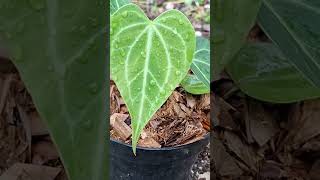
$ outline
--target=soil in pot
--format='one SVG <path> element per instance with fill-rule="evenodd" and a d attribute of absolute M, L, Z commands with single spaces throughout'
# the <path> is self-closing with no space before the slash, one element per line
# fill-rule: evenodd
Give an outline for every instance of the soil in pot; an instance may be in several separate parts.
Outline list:
<path fill-rule="evenodd" d="M 178 87 L 172 94 L 165 103 L 156 113 L 144 129 L 138 144 L 137 156 L 133 155 L 131 147 L 131 120 L 127 109 L 119 93 L 115 84 L 111 81 L 110 92 L 110 107 L 111 115 L 110 119 L 111 157 L 111 168 L 115 171 L 110 171 L 111 177 L 119 179 L 164 179 L 173 179 L 177 180 L 190 178 L 190 170 L 199 153 L 207 144 L 209 140 L 210 118 L 210 98 L 209 94 L 196 96 L 186 93 L 183 89 Z"/>

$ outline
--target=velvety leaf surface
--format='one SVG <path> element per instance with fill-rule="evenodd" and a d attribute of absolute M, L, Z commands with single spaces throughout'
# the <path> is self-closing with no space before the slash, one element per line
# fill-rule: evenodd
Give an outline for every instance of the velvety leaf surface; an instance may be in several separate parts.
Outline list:
<path fill-rule="evenodd" d="M 207 87 L 209 90 L 210 86 L 210 44 L 208 39 L 201 37 L 197 37 L 196 42 L 196 49 L 191 67 L 192 72 L 196 75 L 198 79 L 202 81 Z"/>
<path fill-rule="evenodd" d="M 247 35 L 249 31 L 254 24 L 256 19 L 261 2 L 260 0 L 213 0 L 213 13 L 214 11 L 213 20 L 214 27 L 212 30 L 213 47 L 214 47 L 213 59 L 212 67 L 213 75 L 218 75 L 231 60 L 244 44 Z"/>
<path fill-rule="evenodd" d="M 111 15 L 115 13 L 118 9 L 125 5 L 130 3 L 130 0 L 110 0 L 110 11 Z"/>
<path fill-rule="evenodd" d="M 310 82 L 320 88 L 320 23 L 318 23 L 320 16 L 320 0 L 264 0 L 258 17 L 261 26 L 268 35 L 295 66 Z"/>
<path fill-rule="evenodd" d="M 134 152 L 141 132 L 145 125 L 171 94 L 176 87 L 186 75 L 191 65 L 196 43 L 194 30 L 188 19 L 180 12 L 176 10 L 171 10 L 162 14 L 153 21 L 149 20 L 142 10 L 134 4 L 122 6 L 111 18 L 111 74 L 127 106 L 132 119 L 132 126 L 133 130 L 132 139 L 132 144 Z"/>
<path fill-rule="evenodd" d="M 105 46 L 106 42 L 106 27 L 105 14 L 106 10 L 102 1 L 96 0 L 50 0 L 46 1 L 28 0 L 0 0 L 0 36 L 11 51 L 13 61 L 17 67 L 24 82 L 31 95 L 36 107 L 49 129 L 51 135 L 59 150 L 64 166 L 68 172 L 69 180 L 100 180 L 108 177 L 108 153 L 106 148 L 108 139 L 107 134 L 108 124 L 106 120 L 107 116 L 106 87 L 107 78 L 106 74 L 107 66 Z"/>
<path fill-rule="evenodd" d="M 188 92 L 192 94 L 200 95 L 201 94 L 205 94 L 210 92 L 210 88 L 209 88 L 201 81 L 194 75 L 188 74 L 181 82 L 181 86 Z"/>
<path fill-rule="evenodd" d="M 241 49 L 233 62 L 229 64 L 227 69 L 232 78 L 238 85 L 243 92 L 257 99 L 277 103 L 286 103 L 319 97 L 320 97 L 320 88 L 317 88 L 311 85 L 295 67 L 290 63 L 276 46 L 270 43 L 254 43 L 252 44 L 248 44 Z"/>

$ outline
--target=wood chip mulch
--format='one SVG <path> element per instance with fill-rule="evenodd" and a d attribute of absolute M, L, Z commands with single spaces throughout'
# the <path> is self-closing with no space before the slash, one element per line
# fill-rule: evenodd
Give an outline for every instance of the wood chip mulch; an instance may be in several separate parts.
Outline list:
<path fill-rule="evenodd" d="M 138 145 L 144 147 L 152 147 L 156 148 L 163 147 L 171 147 L 191 143 L 203 138 L 205 134 L 207 134 L 210 129 L 210 98 L 209 94 L 197 96 L 191 95 L 183 91 L 183 89 L 178 87 L 172 94 L 166 102 L 156 113 L 152 118 L 143 131 Z M 131 120 L 128 111 L 113 81 L 111 81 L 110 92 L 110 97 L 111 127 L 110 133 L 112 139 L 120 140 L 131 144 L 130 136 L 131 138 L 131 126 L 130 128 Z"/>

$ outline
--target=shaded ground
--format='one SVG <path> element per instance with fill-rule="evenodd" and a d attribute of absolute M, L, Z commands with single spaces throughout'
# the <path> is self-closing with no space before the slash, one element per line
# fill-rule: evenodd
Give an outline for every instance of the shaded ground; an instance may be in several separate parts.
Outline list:
<path fill-rule="evenodd" d="M 288 104 L 274 104 L 258 101 L 243 94 L 226 74 L 222 74 L 221 77 L 217 78 L 212 84 L 213 93 L 211 98 L 211 102 L 214 108 L 212 118 L 214 126 L 211 141 L 212 158 L 211 171 L 211 178 L 220 180 L 239 179 L 254 180 L 256 179 L 267 180 L 271 179 L 278 180 L 282 179 L 287 180 L 320 180 L 320 99 L 311 100 Z M 255 26 L 249 36 L 248 40 L 253 41 L 269 41 L 257 26 Z"/>

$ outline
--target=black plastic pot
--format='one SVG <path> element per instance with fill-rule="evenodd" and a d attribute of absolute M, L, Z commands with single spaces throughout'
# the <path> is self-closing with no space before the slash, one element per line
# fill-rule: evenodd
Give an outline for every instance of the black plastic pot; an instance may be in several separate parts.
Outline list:
<path fill-rule="evenodd" d="M 157 149 L 151 148 L 137 148 L 137 156 L 134 156 L 130 145 L 120 142 L 111 140 L 110 155 L 111 160 L 110 169 L 110 179 L 113 180 L 189 180 L 191 175 L 191 169 L 197 158 L 202 149 L 208 144 L 209 140 L 209 133 L 205 137 L 205 138 L 193 143 L 181 146 L 175 147 Z"/>

